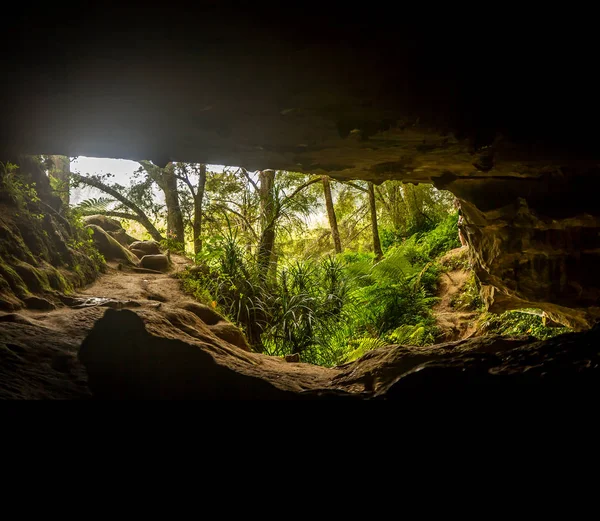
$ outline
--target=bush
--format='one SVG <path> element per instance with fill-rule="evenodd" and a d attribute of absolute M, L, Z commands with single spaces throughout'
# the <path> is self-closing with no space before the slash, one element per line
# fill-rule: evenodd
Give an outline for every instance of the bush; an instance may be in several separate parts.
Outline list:
<path fill-rule="evenodd" d="M 542 316 L 531 313 L 540 310 L 531 310 L 529 313 L 521 311 L 508 311 L 500 315 L 489 313 L 485 314 L 480 321 L 480 330 L 486 334 L 499 334 L 505 336 L 519 336 L 526 335 L 531 336 L 539 340 L 543 340 L 572 331 L 568 328 L 564 327 L 548 327 L 544 325 Z"/>

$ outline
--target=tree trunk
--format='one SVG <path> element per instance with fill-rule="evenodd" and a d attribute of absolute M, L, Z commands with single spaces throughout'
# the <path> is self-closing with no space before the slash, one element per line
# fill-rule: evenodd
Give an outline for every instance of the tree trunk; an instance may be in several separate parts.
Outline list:
<path fill-rule="evenodd" d="M 164 183 L 163 188 L 168 215 L 168 227 L 178 245 L 185 250 L 185 239 L 184 222 L 179 200 L 179 194 L 177 184 L 177 179 L 174 172 L 174 166 L 171 164 L 163 170 Z"/>
<path fill-rule="evenodd" d="M 116 190 L 97 179 L 81 175 L 76 173 L 70 175 L 80 182 L 89 186 L 92 186 L 112 196 L 134 212 L 137 216 L 139 221 L 147 230 L 155 241 L 159 242 L 165 240 L 162 236 L 151 222 L 144 212 L 136 205 L 121 194 Z"/>
<path fill-rule="evenodd" d="M 372 182 L 368 182 L 369 200 L 370 205 L 371 221 L 372 230 L 373 238 L 373 249 L 375 256 L 375 260 L 376 262 L 382 259 L 383 255 L 379 236 L 378 232 L 377 213 L 375 197 L 374 186 Z"/>
<path fill-rule="evenodd" d="M 259 192 L 261 211 L 260 221 L 261 223 L 261 233 L 258 250 L 258 261 L 259 271 L 263 279 L 267 279 L 270 263 L 273 253 L 275 242 L 275 204 L 273 190 L 274 186 L 275 174 L 275 170 L 264 170 L 259 173 Z"/>
<path fill-rule="evenodd" d="M 70 202 L 70 161 L 68 156 L 53 155 L 51 158 L 54 166 L 49 173 L 56 181 L 56 187 L 55 192 L 60 198 L 63 203 L 68 206 Z"/>
<path fill-rule="evenodd" d="M 206 165 L 201 163 L 200 168 L 198 186 L 196 190 L 196 194 L 194 196 L 194 215 L 193 228 L 194 252 L 197 256 L 202 250 L 202 241 L 201 237 L 202 231 L 202 221 L 203 217 L 202 212 L 202 207 L 205 190 L 206 180 Z"/>
<path fill-rule="evenodd" d="M 332 235 L 334 243 L 335 253 L 338 254 L 342 252 L 341 242 L 340 237 L 337 220 L 333 204 L 329 177 L 323 175 L 322 180 L 327 211 Z"/>

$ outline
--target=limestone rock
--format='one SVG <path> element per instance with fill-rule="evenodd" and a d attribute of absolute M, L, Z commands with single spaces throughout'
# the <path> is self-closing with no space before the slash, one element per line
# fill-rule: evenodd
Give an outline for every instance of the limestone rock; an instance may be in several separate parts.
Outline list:
<path fill-rule="evenodd" d="M 158 271 L 167 271 L 169 268 L 169 261 L 166 255 L 159 254 L 157 255 L 147 255 L 143 256 L 140 262 L 140 266 L 143 268 Z"/>
<path fill-rule="evenodd" d="M 226 321 L 222 321 L 214 325 L 209 326 L 211 331 L 218 337 L 233 345 L 234 345 L 246 351 L 250 351 L 250 348 L 242 331 L 236 326 Z"/>
<path fill-rule="evenodd" d="M 83 217 L 84 222 L 89 225 L 95 225 L 107 232 L 118 232 L 123 229 L 119 221 L 116 220 L 103 215 L 92 215 Z"/>
<path fill-rule="evenodd" d="M 191 312 L 197 316 L 206 324 L 210 326 L 215 325 L 225 319 L 222 316 L 212 308 L 206 305 L 196 302 L 187 302 L 180 306 L 181 308 Z"/>
<path fill-rule="evenodd" d="M 56 309 L 56 305 L 44 298 L 39 297 L 35 296 L 29 296 L 31 297 L 26 297 L 22 300 L 29 309 L 44 310 L 52 310 Z"/>
<path fill-rule="evenodd" d="M 92 236 L 95 244 L 100 252 L 102 253 L 107 260 L 119 260 L 131 265 L 137 266 L 139 262 L 135 256 L 107 233 L 103 229 L 98 226 L 93 224 L 90 224 L 85 227 L 94 231 Z"/>
<path fill-rule="evenodd" d="M 131 250 L 139 250 L 143 252 L 147 255 L 154 255 L 161 254 L 161 251 L 159 245 L 156 241 L 135 241 L 129 245 Z"/>
<path fill-rule="evenodd" d="M 131 312 L 107 310 L 105 319 L 99 320 L 83 343 L 79 352 L 79 358 L 87 369 L 90 387 L 97 396 L 105 398 L 172 399 L 186 399 L 219 398 L 224 399 L 283 398 L 290 393 L 278 388 L 257 375 L 237 373 L 234 368 L 216 362 L 212 355 L 193 342 L 187 343 L 178 338 L 168 338 L 155 336 L 149 333 L 140 317 Z"/>
<path fill-rule="evenodd" d="M 127 234 L 124 229 L 120 229 L 115 231 L 109 231 L 108 233 L 122 245 L 128 247 L 131 243 L 137 242 L 135 238 Z"/>

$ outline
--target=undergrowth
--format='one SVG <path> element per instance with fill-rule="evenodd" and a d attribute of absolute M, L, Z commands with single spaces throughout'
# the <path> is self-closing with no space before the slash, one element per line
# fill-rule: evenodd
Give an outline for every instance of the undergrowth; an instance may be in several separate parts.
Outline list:
<path fill-rule="evenodd" d="M 255 259 L 242 246 L 233 230 L 205 245 L 199 265 L 181 275 L 183 289 L 205 304 L 211 305 L 243 329 L 254 350 L 277 356 L 299 353 L 302 361 L 329 366 L 354 360 L 375 348 L 391 344 L 431 345 L 439 335 L 431 309 L 434 303 L 441 269 L 435 262 L 436 258 L 457 245 L 456 215 L 451 215 L 428 233 L 416 234 L 405 241 L 388 248 L 383 259 L 374 264 L 373 254 L 350 252 L 334 256 L 296 260 L 279 265 L 273 275 L 265 279 L 260 277 Z"/>
<path fill-rule="evenodd" d="M 487 313 L 482 316 L 480 320 L 480 330 L 486 334 L 499 334 L 505 336 L 515 336 L 528 335 L 540 340 L 544 340 L 571 331 L 568 327 L 550 327 L 546 326 L 540 312 L 536 310 L 530 310 L 527 313 L 524 309 L 516 311 L 508 311 L 499 315 L 495 314 Z"/>

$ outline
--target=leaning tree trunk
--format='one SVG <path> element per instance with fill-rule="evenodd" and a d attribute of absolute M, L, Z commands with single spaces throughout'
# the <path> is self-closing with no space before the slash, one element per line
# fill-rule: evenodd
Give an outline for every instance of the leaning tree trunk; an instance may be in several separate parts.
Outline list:
<path fill-rule="evenodd" d="M 200 167 L 198 187 L 194 196 L 194 214 L 193 229 L 194 251 L 197 256 L 202 250 L 202 240 L 201 236 L 202 232 L 202 222 L 203 218 L 202 211 L 202 207 L 205 190 L 206 180 L 206 165 L 201 163 Z"/>
<path fill-rule="evenodd" d="M 55 192 L 66 206 L 68 206 L 70 202 L 70 161 L 68 156 L 53 155 L 51 158 L 54 165 L 50 170 L 49 174 L 56 180 L 56 187 Z"/>
<path fill-rule="evenodd" d="M 275 205 L 273 189 L 274 188 L 275 170 L 264 170 L 259 173 L 259 192 L 261 211 L 261 233 L 258 250 L 258 261 L 259 271 L 263 279 L 267 278 L 270 264 L 274 249 L 275 241 Z"/>
<path fill-rule="evenodd" d="M 335 253 L 338 254 L 342 252 L 341 242 L 340 237 L 337 220 L 333 204 L 330 182 L 329 178 L 323 175 L 322 180 L 327 211 L 332 235 L 334 243 Z"/>
<path fill-rule="evenodd" d="M 374 186 L 372 182 L 368 182 L 369 201 L 370 205 L 371 222 L 373 239 L 373 249 L 375 256 L 375 260 L 376 262 L 382 259 L 383 255 L 378 231 L 377 214 L 376 204 L 375 197 Z"/>
<path fill-rule="evenodd" d="M 173 166 L 169 165 L 163 172 L 164 180 L 163 189 L 165 196 L 165 201 L 167 208 L 168 228 L 173 235 L 176 243 L 185 249 L 185 234 L 183 217 L 180 205 L 178 188 Z"/>
<path fill-rule="evenodd" d="M 112 196 L 134 212 L 138 220 L 150 234 L 155 241 L 159 242 L 165 240 L 162 236 L 151 222 L 144 212 L 135 204 L 113 188 L 105 184 L 101 181 L 95 178 L 84 176 L 76 173 L 72 173 L 71 176 L 79 182 L 96 188 Z"/>

